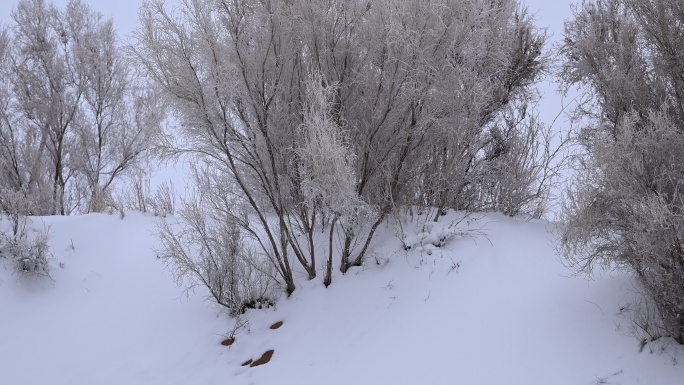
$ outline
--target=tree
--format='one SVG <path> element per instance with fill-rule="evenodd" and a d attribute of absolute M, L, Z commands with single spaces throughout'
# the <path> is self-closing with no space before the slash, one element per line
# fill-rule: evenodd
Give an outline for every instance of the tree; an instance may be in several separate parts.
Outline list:
<path fill-rule="evenodd" d="M 394 208 L 419 204 L 455 209 L 480 208 L 477 176 L 495 156 L 484 157 L 484 150 L 493 139 L 489 129 L 508 106 L 526 104 L 533 96 L 529 89 L 543 69 L 543 34 L 534 28 L 531 18 L 513 0 L 483 1 L 436 0 L 432 1 L 366 0 L 305 1 L 196 0 L 185 2 L 178 14 L 169 12 L 161 1 L 146 1 L 142 8 L 136 58 L 158 85 L 179 122 L 178 132 L 185 142 L 168 144 L 169 155 L 192 154 L 225 174 L 214 182 L 236 186 L 235 202 L 254 220 L 245 222 L 245 233 L 259 236 L 262 255 L 273 262 L 289 293 L 295 289 L 291 261 L 296 259 L 310 278 L 317 276 L 316 255 L 322 251 L 330 256 L 339 240 L 340 271 L 362 264 L 377 228 Z M 314 232 L 317 222 L 329 227 L 329 238 L 320 251 Z"/>
<path fill-rule="evenodd" d="M 359 219 L 373 216 L 373 209 L 359 198 L 355 188 L 357 178 L 354 166 L 355 158 L 348 132 L 337 124 L 334 117 L 333 102 L 338 85 L 334 84 L 323 87 L 324 82 L 319 73 L 313 72 L 306 81 L 306 96 L 304 104 L 303 121 L 301 125 L 300 141 L 297 145 L 298 170 L 304 207 L 307 211 L 318 212 L 329 221 L 328 256 L 325 271 L 324 283 L 327 287 L 332 282 L 333 256 L 333 249 L 336 226 L 339 222 L 346 233 L 360 224 Z"/>
<path fill-rule="evenodd" d="M 589 274 L 597 265 L 609 268 L 622 268 L 632 272 L 657 310 L 658 323 L 641 326 L 652 337 L 669 336 L 684 344 L 684 255 L 681 242 L 684 230 L 681 182 L 684 178 L 684 169 L 680 160 L 684 150 L 684 71 L 679 63 L 684 54 L 684 5 L 678 0 L 602 0 L 593 2 L 586 1 L 575 11 L 574 18 L 566 24 L 565 40 L 562 48 L 565 58 L 561 75 L 567 86 L 578 85 L 583 86 L 585 99 L 576 112 L 584 124 L 574 137 L 585 150 L 578 167 L 579 178 L 564 203 L 560 240 L 561 252 L 576 271 Z"/>
<path fill-rule="evenodd" d="M 1 131 L 3 142 L 0 158 L 3 166 L 0 184 L 11 191 L 20 191 L 35 204 L 31 214 L 65 214 L 73 210 L 90 211 L 100 206 L 99 201 L 118 177 L 137 162 L 156 134 L 163 114 L 144 80 L 135 73 L 117 42 L 111 20 L 105 20 L 80 0 L 71 0 L 62 11 L 42 0 L 20 0 L 12 14 L 14 25 L 6 34 L 7 46 L 1 70 L 7 86 L 4 90 Z"/>
<path fill-rule="evenodd" d="M 154 141 L 164 114 L 163 109 L 154 93 L 139 76 L 136 80 L 134 70 L 118 44 L 112 21 L 103 21 L 99 15 L 95 15 L 79 3 L 70 3 L 67 7 L 67 13 L 74 13 L 69 22 L 87 25 L 94 22 L 94 28 L 85 28 L 76 39 L 80 46 L 75 48 L 73 54 L 78 56 L 75 70 L 84 78 L 82 101 L 77 119 L 73 125 L 75 152 L 71 155 L 73 168 L 80 180 L 85 182 L 88 206 L 83 209 L 90 211 L 101 211 L 107 207 L 110 186 L 124 173 L 138 162 L 141 156 Z M 74 20 L 79 16 L 84 20 Z"/>

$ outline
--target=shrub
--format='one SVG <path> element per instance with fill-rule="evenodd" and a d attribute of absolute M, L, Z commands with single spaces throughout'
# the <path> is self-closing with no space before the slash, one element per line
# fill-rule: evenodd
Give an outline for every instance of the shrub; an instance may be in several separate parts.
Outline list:
<path fill-rule="evenodd" d="M 235 207 L 223 206 L 224 210 L 220 210 L 218 206 L 225 202 L 205 185 L 200 184 L 195 197 L 181 205 L 178 222 L 171 223 L 171 217 L 160 219 L 158 226 L 158 235 L 162 245 L 159 251 L 161 258 L 167 262 L 179 286 L 184 285 L 187 292 L 198 286 L 206 286 L 213 301 L 226 309 L 234 316 L 242 314 L 249 308 L 259 308 L 273 303 L 277 287 L 274 270 L 271 263 L 257 254 L 254 248 L 246 241 L 234 213 Z"/>

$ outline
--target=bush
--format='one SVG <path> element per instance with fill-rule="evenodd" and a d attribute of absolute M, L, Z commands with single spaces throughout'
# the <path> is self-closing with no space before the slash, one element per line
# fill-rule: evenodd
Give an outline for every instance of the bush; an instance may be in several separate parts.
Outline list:
<path fill-rule="evenodd" d="M 37 230 L 29 227 L 29 218 L 25 215 L 34 211 L 37 204 L 34 197 L 28 196 L 21 191 L 13 191 L 9 189 L 0 189 L 0 214 L 4 214 L 0 219 L 4 218 L 8 220 L 10 225 L 10 232 L 0 232 L 0 256 L 4 256 L 12 262 L 13 270 L 23 276 L 31 276 L 40 275 L 49 277 L 50 268 L 49 263 L 51 256 L 48 243 L 50 238 L 48 229 Z"/>
<path fill-rule="evenodd" d="M 160 219 L 158 226 L 158 235 L 162 245 L 159 251 L 161 258 L 167 262 L 179 286 L 185 285 L 185 290 L 189 291 L 198 286 L 206 286 L 213 301 L 226 309 L 234 316 L 242 314 L 249 308 L 260 308 L 273 303 L 277 287 L 273 266 L 267 259 L 261 258 L 245 240 L 237 221 L 238 217 L 233 214 L 234 207 L 224 206 L 227 210 L 217 210 L 217 204 L 221 205 L 220 197 L 210 192 L 213 190 L 204 185 L 200 185 L 195 197 L 189 201 L 183 203 L 179 213 L 181 218 L 174 224 L 170 223 L 171 217 Z"/>
<path fill-rule="evenodd" d="M 35 276 L 42 276 L 49 277 L 50 268 L 49 261 L 51 258 L 51 254 L 48 243 L 50 238 L 48 229 L 36 230 L 29 228 L 26 224 L 26 220 L 24 217 L 17 233 L 0 233 L 0 256 L 4 256 L 10 260 L 14 271 L 24 277 Z"/>
<path fill-rule="evenodd" d="M 633 317 L 638 329 L 645 331 L 653 337 L 668 336 L 684 344 L 684 196 L 683 192 L 684 166 L 681 160 L 684 155 L 684 70 L 680 60 L 684 50 L 684 5 L 678 0 L 605 0 L 601 1 L 584 1 L 567 24 L 562 51 L 566 57 L 561 74 L 567 86 L 583 86 L 584 100 L 575 111 L 582 125 L 574 137 L 585 152 L 577 163 L 579 177 L 564 204 L 560 237 L 560 250 L 574 271 L 590 274 L 595 267 L 626 269 L 635 276 L 650 306 L 642 306 L 644 314 Z"/>
<path fill-rule="evenodd" d="M 684 175 L 684 164 L 679 160 L 684 153 L 684 133 L 675 130 L 666 110 L 651 114 L 647 123 L 639 127 L 636 115 L 625 120 L 615 141 L 607 140 L 595 145 L 582 171 L 582 178 L 568 195 L 563 211 L 561 231 L 561 251 L 572 268 L 579 272 L 590 273 L 596 265 L 606 268 L 623 268 L 634 273 L 644 290 L 644 294 L 654 302 L 663 323 L 663 334 L 671 336 L 681 343 L 684 342 L 684 254 L 682 242 L 684 238 L 684 201 L 680 192 L 682 181 L 677 175 Z"/>

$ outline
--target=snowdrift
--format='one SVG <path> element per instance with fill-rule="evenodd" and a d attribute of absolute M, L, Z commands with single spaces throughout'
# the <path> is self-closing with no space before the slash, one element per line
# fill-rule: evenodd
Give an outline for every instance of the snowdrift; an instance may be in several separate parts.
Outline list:
<path fill-rule="evenodd" d="M 206 300 L 202 289 L 184 297 L 155 251 L 155 218 L 129 212 L 123 220 L 115 215 L 93 214 L 84 216 L 33 218 L 33 224 L 50 226 L 53 281 L 25 281 L 0 266 L 0 384 L 12 384 L 288 384 L 681 384 L 684 380 L 683 349 L 665 340 L 641 350 L 624 312 L 631 304 L 633 281 L 618 273 L 607 273 L 590 282 L 581 277 L 572 277 L 553 253 L 550 222 L 516 220 L 492 213 L 449 228 L 451 216 L 436 224 L 414 223 L 400 231 L 390 223 L 381 230 L 365 265 L 334 277 L 332 286 L 324 289 L 321 278 L 308 282 L 302 274 L 298 288 L 290 298 L 282 297 L 272 309 L 248 311 L 249 326 L 238 331 L 231 346 L 220 345 L 233 328 L 233 321 Z M 249 366 L 271 350 L 272 357 L 263 365 Z"/>

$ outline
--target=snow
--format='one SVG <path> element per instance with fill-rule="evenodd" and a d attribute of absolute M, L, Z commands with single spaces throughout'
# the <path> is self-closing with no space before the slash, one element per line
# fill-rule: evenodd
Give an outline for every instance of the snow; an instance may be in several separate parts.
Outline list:
<path fill-rule="evenodd" d="M 638 341 L 630 333 L 630 323 L 620 311 L 634 290 L 632 280 L 618 273 L 605 273 L 594 281 L 572 276 L 554 254 L 550 222 L 517 220 L 492 213 L 451 227 L 455 214 L 432 226 L 405 223 L 403 236 L 393 224 L 382 227 L 366 265 L 335 276 L 330 288 L 323 287 L 322 277 L 309 282 L 301 275 L 298 288 L 290 298 L 282 297 L 273 309 L 248 311 L 249 327 L 238 331 L 232 347 L 219 344 L 232 331 L 232 320 L 208 302 L 202 289 L 183 297 L 163 262 L 156 258 L 154 230 L 157 218 L 129 212 L 122 220 L 118 215 L 92 214 L 86 216 L 33 218 L 34 226 L 50 226 L 53 281 L 24 281 L 0 266 L 0 384 L 279 384 L 682 384 L 684 365 L 676 363 L 684 353 L 677 343 L 666 343 L 640 352 Z M 257 367 L 242 367 L 245 360 L 258 358 L 269 349 L 275 350 L 271 362 Z M 446 245 L 435 247 L 440 235 L 447 235 Z M 268 327 L 277 321 L 284 321 L 277 331 Z M 472 236 L 463 236 L 466 228 L 477 229 Z M 415 246 L 408 250 L 403 247 L 407 242 Z"/>

